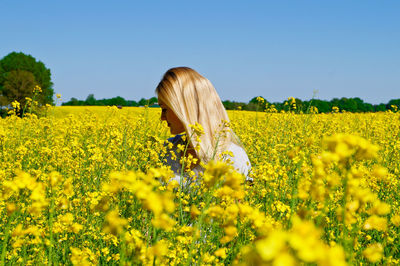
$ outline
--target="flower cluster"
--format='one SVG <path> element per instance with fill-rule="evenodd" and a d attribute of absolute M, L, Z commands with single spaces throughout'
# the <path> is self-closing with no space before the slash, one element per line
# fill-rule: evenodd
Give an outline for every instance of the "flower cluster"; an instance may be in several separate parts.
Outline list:
<path fill-rule="evenodd" d="M 277 114 L 272 105 L 266 105 L 267 112 L 231 111 L 230 123 L 222 122 L 221 128 L 233 130 L 239 138 L 253 166 L 247 178 L 229 164 L 218 159 L 199 166 L 205 171 L 193 172 L 193 166 L 199 163 L 184 143 L 177 147 L 192 183 L 187 187 L 174 180 L 172 171 L 164 164 L 172 144 L 165 143 L 170 136 L 167 126 L 159 121 L 160 110 L 153 108 L 79 107 L 54 107 L 47 117 L 23 116 L 10 116 L 0 120 L 0 226 L 1 264 L 33 265 L 54 264 L 91 265 L 95 264 L 172 265 L 188 264 L 221 265 L 231 264 L 252 265 L 270 264 L 293 265 L 304 264 L 331 265 L 380 263 L 392 265 L 399 264 L 400 254 L 396 249 L 400 238 L 400 199 L 398 193 L 400 170 L 400 113 L 394 111 L 382 113 L 360 114 L 342 113 L 318 114 L 316 110 L 310 110 L 310 114 L 295 114 L 295 98 L 289 98 L 288 103 L 289 112 Z M 197 124 L 190 127 L 195 148 L 202 144 L 203 127 Z M 228 151 L 220 156 L 232 157 Z M 19 103 L 13 103 L 16 111 Z M 28 102 L 33 103 L 33 97 Z"/>

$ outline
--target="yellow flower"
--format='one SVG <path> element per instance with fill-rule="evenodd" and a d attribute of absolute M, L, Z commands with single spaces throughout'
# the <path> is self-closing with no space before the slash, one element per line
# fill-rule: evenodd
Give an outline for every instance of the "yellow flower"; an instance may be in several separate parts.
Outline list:
<path fill-rule="evenodd" d="M 381 244 L 382 243 L 374 243 L 376 244 L 369 245 L 363 252 L 363 254 L 370 262 L 375 263 L 381 260 L 381 259 L 383 255 L 383 248 Z"/>
<path fill-rule="evenodd" d="M 201 214 L 201 213 L 195 205 L 192 205 L 190 209 L 190 214 L 192 218 L 192 219 L 197 217 L 197 216 Z"/>
<path fill-rule="evenodd" d="M 78 223 L 73 223 L 72 226 L 72 232 L 76 233 L 77 234 L 83 229 L 83 225 L 82 225 Z"/>
<path fill-rule="evenodd" d="M 163 229 L 167 231 L 171 231 L 172 230 L 174 225 L 175 225 L 175 221 L 166 214 L 164 213 L 160 215 L 156 215 L 155 218 L 152 219 L 152 223 L 155 227 Z"/>
<path fill-rule="evenodd" d="M 67 213 L 63 215 L 60 215 L 59 220 L 62 223 L 66 225 L 69 225 L 73 223 L 74 218 L 72 213 Z"/>
<path fill-rule="evenodd" d="M 25 235 L 25 232 L 24 232 L 22 224 L 18 224 L 13 231 L 12 234 L 13 237 L 21 236 Z"/>
<path fill-rule="evenodd" d="M 64 182 L 63 189 L 63 193 L 69 198 L 70 198 L 75 195 L 74 188 L 72 183 L 72 179 L 70 178 L 69 178 Z"/>
<path fill-rule="evenodd" d="M 220 239 L 220 242 L 223 244 L 225 244 L 233 240 L 237 235 L 237 229 L 236 227 L 232 225 L 227 225 L 229 226 L 224 227 L 225 236 Z"/>
<path fill-rule="evenodd" d="M 385 218 L 374 215 L 372 215 L 365 221 L 363 229 L 370 230 L 375 229 L 379 231 L 386 231 L 387 229 L 387 219 Z"/>
<path fill-rule="evenodd" d="M 288 252 L 280 252 L 275 258 L 273 262 L 273 265 L 276 266 L 286 266 L 297 265 L 295 258 Z"/>
<path fill-rule="evenodd" d="M 212 187 L 217 181 L 221 180 L 223 176 L 227 173 L 232 171 L 232 166 L 229 165 L 221 161 L 210 161 L 206 166 L 206 168 L 203 176 L 203 180 L 205 184 L 209 187 Z"/>
<path fill-rule="evenodd" d="M 70 247 L 71 253 L 71 261 L 73 265 L 80 265 L 84 266 L 88 265 L 92 265 L 93 264 L 89 262 L 89 257 L 86 251 L 74 247 Z"/>
<path fill-rule="evenodd" d="M 33 93 L 41 93 L 42 91 L 41 87 L 38 85 L 36 85 L 33 90 Z"/>
<path fill-rule="evenodd" d="M 54 171 L 55 172 L 50 173 L 50 177 L 49 175 L 51 186 L 56 186 L 62 181 L 62 177 L 59 173 Z"/>
<path fill-rule="evenodd" d="M 214 254 L 215 256 L 220 257 L 223 259 L 225 259 L 227 257 L 226 253 L 227 249 L 225 248 L 221 248 L 217 250 L 214 252 Z"/>
<path fill-rule="evenodd" d="M 379 179 L 384 179 L 388 174 L 388 172 L 386 168 L 378 165 L 379 166 L 374 166 L 372 174 Z"/>
<path fill-rule="evenodd" d="M 17 210 L 17 208 L 16 204 L 12 203 L 8 203 L 10 204 L 7 204 L 6 208 L 7 212 L 8 217 L 9 216 Z"/>
<path fill-rule="evenodd" d="M 265 99 L 259 96 L 256 98 L 256 99 L 259 104 L 260 104 L 264 103 Z"/>
<path fill-rule="evenodd" d="M 394 215 L 393 217 L 392 215 L 391 222 L 391 223 L 397 227 L 400 226 L 400 215 Z"/>
<path fill-rule="evenodd" d="M 112 210 L 106 215 L 105 220 L 105 224 L 103 228 L 104 232 L 113 234 L 114 235 L 119 235 L 123 232 L 125 227 L 128 223 L 126 219 L 120 217 L 120 216 L 117 210 Z"/>
<path fill-rule="evenodd" d="M 164 256 L 167 254 L 168 250 L 168 245 L 166 241 L 164 240 L 159 240 L 154 246 L 150 247 L 148 251 L 150 256 Z"/>
<path fill-rule="evenodd" d="M 286 244 L 287 237 L 287 233 L 280 231 L 276 231 L 271 233 L 269 237 L 261 240 L 258 240 L 255 244 L 256 249 L 258 253 L 264 261 L 269 261 L 271 260 L 279 254 L 284 248 Z"/>
<path fill-rule="evenodd" d="M 196 122 L 194 125 L 189 125 L 189 127 L 193 130 L 194 134 L 198 136 L 198 137 L 203 135 L 204 133 L 204 129 L 202 125 Z"/>
<path fill-rule="evenodd" d="M 379 201 L 375 201 L 373 204 L 373 206 L 370 211 L 372 213 L 380 215 L 385 215 L 389 214 L 391 210 L 391 206 L 388 204 L 384 202 Z"/>
<path fill-rule="evenodd" d="M 293 226 L 292 231 L 288 239 L 290 244 L 294 249 L 298 251 L 298 255 L 301 260 L 308 262 L 313 262 L 322 259 L 325 255 L 325 246 L 321 242 L 320 237 L 321 235 L 319 230 L 314 226 L 312 222 L 306 221 L 302 221 L 295 217 L 293 220 Z"/>

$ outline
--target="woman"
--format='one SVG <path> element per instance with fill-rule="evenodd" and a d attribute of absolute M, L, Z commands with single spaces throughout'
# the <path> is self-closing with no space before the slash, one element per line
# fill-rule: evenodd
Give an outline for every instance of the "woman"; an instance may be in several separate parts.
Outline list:
<path fill-rule="evenodd" d="M 247 177 L 251 166 L 247 155 L 233 131 L 228 127 L 229 119 L 227 113 L 215 89 L 209 80 L 202 76 L 193 69 L 186 67 L 179 67 L 170 69 L 166 72 L 156 89 L 159 104 L 162 109 L 161 119 L 166 121 L 172 134 L 177 135 L 169 140 L 169 152 L 176 152 L 176 156 L 169 154 L 166 159 L 166 164 L 170 165 L 175 174 L 175 178 L 179 183 L 182 178 L 182 166 L 180 160 L 184 154 L 193 156 L 198 161 L 191 165 L 192 170 L 197 174 L 203 170 L 198 162 L 206 163 L 212 160 L 219 159 L 230 161 L 237 171 L 241 172 Z M 203 132 L 201 135 L 197 127 L 189 126 L 199 124 L 203 127 Z M 187 146 L 186 152 L 181 150 L 183 146 Z M 179 134 L 185 132 L 185 137 Z"/>

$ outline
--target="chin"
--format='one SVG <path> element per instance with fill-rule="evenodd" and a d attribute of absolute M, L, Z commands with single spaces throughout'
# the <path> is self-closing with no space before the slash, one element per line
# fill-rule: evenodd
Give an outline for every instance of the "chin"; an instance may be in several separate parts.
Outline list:
<path fill-rule="evenodd" d="M 171 134 L 176 135 L 182 133 L 183 131 L 178 130 L 174 130 L 170 129 Z"/>

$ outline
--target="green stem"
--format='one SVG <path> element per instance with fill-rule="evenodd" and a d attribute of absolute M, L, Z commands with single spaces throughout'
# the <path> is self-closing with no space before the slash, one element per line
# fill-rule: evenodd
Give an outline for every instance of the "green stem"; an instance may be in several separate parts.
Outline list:
<path fill-rule="evenodd" d="M 126 260 L 126 245 L 124 233 L 121 236 L 120 234 L 120 239 L 122 239 L 122 241 L 120 251 L 120 265 L 124 265 Z"/>
<path fill-rule="evenodd" d="M 267 215 L 267 195 L 265 192 L 264 199 L 264 205 L 265 215 Z M 264 181 L 264 188 L 266 191 L 267 187 L 267 183 L 265 179 Z"/>
<path fill-rule="evenodd" d="M 348 231 L 347 233 L 346 220 L 346 210 L 347 192 L 347 186 L 348 180 L 347 171 L 346 171 L 343 182 L 343 190 L 342 209 L 342 221 L 343 219 L 342 229 L 343 235 L 341 240 L 342 244 L 342 246 L 346 249 L 347 247 L 347 243 L 346 238 Z"/>
<path fill-rule="evenodd" d="M 199 217 L 199 218 L 194 226 L 195 227 L 194 234 L 196 234 L 197 230 L 199 230 L 201 229 L 206 215 L 206 211 L 208 208 L 212 199 L 213 192 L 218 185 L 218 182 L 217 185 L 214 185 L 209 192 L 206 197 L 205 202 L 206 203 L 203 209 L 202 208 L 202 212 Z M 185 265 L 190 265 L 193 257 L 192 249 L 193 250 L 195 245 L 195 241 L 193 238 L 191 244 L 189 251 L 188 252 L 188 257 L 186 261 Z M 200 233 L 200 238 L 201 240 L 202 236 Z"/>
<path fill-rule="evenodd" d="M 48 261 L 48 265 L 52 265 L 53 251 L 53 233 L 52 229 L 53 225 L 53 219 L 54 203 L 54 199 L 53 196 L 50 205 L 49 222 L 49 227 L 50 239 L 49 254 Z M 51 194 L 53 194 L 52 192 Z"/>
<path fill-rule="evenodd" d="M 303 164 L 304 158 L 303 158 L 296 164 L 296 168 L 290 173 L 291 183 L 292 188 L 291 191 L 291 196 L 290 217 L 288 220 L 288 227 L 290 226 L 290 222 L 292 217 L 295 212 L 295 207 L 298 201 L 297 197 L 298 189 L 298 185 L 299 177 L 295 178 L 294 174 L 297 170 L 297 172 L 302 172 L 300 171 L 299 170 L 301 165 Z"/>
<path fill-rule="evenodd" d="M 5 235 L 2 247 L 1 260 L 0 266 L 1 265 L 5 265 L 5 263 L 6 253 L 10 230 L 11 222 L 13 219 L 14 214 L 11 214 L 11 215 L 8 220 L 5 229 Z"/>
<path fill-rule="evenodd" d="M 185 160 L 186 154 L 189 146 L 190 140 L 194 133 L 193 132 L 189 139 L 188 138 L 187 134 L 186 137 L 186 141 L 185 148 L 183 152 L 183 157 L 181 157 L 182 161 L 182 164 L 180 176 L 181 180 L 180 178 L 179 194 L 179 198 L 178 196 L 179 201 L 180 223 L 182 226 L 183 222 L 183 211 L 182 204 L 181 195 L 183 191 L 184 181 L 184 176 Z"/>

